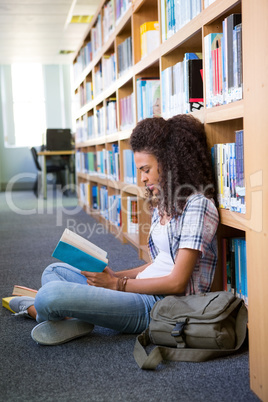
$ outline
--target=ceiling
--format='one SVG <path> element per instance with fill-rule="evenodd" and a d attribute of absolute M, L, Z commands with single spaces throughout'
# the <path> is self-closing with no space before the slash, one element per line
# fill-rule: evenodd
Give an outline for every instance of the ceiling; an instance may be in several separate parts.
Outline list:
<path fill-rule="evenodd" d="M 44 64 L 67 64 L 72 63 L 75 53 L 64 54 L 60 54 L 60 51 L 77 51 L 81 45 L 89 27 L 89 23 L 69 23 L 73 16 L 83 16 L 94 15 L 101 0 L 0 0 L 0 64 L 9 64 L 19 62 L 38 62 Z"/>

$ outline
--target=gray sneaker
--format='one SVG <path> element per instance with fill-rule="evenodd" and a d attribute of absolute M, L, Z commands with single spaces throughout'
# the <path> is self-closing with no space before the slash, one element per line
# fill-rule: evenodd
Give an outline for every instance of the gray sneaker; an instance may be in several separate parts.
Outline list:
<path fill-rule="evenodd" d="M 42 345 L 58 345 L 79 337 L 84 336 L 90 333 L 93 329 L 95 325 L 76 319 L 66 319 L 59 321 L 45 321 L 35 326 L 31 332 L 31 336 L 33 340 Z"/>
<path fill-rule="evenodd" d="M 28 313 L 27 309 L 34 304 L 35 299 L 31 297 L 25 296 L 19 296 L 11 299 L 9 303 L 10 308 L 15 312 L 14 316 L 25 316 L 29 318 L 34 319 Z"/>

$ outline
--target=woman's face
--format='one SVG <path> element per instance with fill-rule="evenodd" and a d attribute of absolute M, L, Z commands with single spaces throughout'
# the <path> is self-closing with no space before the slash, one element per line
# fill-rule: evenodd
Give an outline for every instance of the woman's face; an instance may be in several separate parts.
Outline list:
<path fill-rule="evenodd" d="M 140 170 L 141 174 L 141 180 L 150 191 L 155 195 L 159 192 L 159 170 L 157 160 L 154 155 L 144 152 L 135 152 L 134 154 L 134 158 L 137 169 Z"/>

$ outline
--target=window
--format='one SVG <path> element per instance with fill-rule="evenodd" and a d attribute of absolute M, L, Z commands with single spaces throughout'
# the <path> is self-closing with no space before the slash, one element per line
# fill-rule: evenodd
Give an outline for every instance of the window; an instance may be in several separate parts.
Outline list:
<path fill-rule="evenodd" d="M 12 80 L 13 109 L 15 132 L 15 145 L 20 147 L 41 145 L 43 142 L 43 137 L 46 128 L 45 113 L 45 103 L 43 77 L 42 68 L 42 64 L 12 64 L 11 68 Z"/>

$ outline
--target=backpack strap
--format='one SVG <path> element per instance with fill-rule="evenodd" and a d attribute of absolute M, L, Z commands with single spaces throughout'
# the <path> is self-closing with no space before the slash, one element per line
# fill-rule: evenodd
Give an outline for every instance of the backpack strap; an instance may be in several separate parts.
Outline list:
<path fill-rule="evenodd" d="M 206 349 L 184 348 L 176 348 L 164 346 L 156 346 L 148 355 L 145 349 L 145 347 L 151 344 L 149 333 L 149 328 L 148 328 L 136 338 L 133 355 L 140 368 L 145 369 L 154 369 L 164 360 L 194 362 L 202 362 L 213 358 L 222 357 L 236 352 L 242 345 L 246 337 L 248 316 L 247 313 L 247 309 L 245 305 L 241 303 L 241 306 L 238 312 L 236 320 L 236 338 L 237 340 L 235 349 Z"/>

